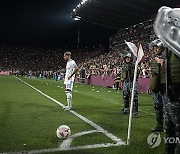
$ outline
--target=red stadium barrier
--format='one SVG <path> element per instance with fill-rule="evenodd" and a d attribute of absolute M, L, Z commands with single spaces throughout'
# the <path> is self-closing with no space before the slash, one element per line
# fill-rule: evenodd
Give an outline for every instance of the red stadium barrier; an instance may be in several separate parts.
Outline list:
<path fill-rule="evenodd" d="M 151 79 L 149 78 L 139 78 L 138 80 L 138 84 L 139 92 L 145 93 L 149 93 L 149 84 Z"/>
<path fill-rule="evenodd" d="M 0 75 L 10 75 L 10 71 L 0 71 Z"/>
<path fill-rule="evenodd" d="M 105 77 L 92 75 L 90 79 L 89 84 L 94 85 L 106 87 L 112 87 L 114 83 L 114 78 L 112 77 Z"/>
<path fill-rule="evenodd" d="M 98 86 L 107 87 L 112 87 L 114 83 L 114 77 L 106 77 L 91 75 L 93 76 L 89 77 L 91 78 L 86 80 L 86 84 L 94 85 Z M 138 79 L 139 91 L 141 93 L 147 93 L 149 92 L 149 88 L 150 78 L 140 78 Z"/>

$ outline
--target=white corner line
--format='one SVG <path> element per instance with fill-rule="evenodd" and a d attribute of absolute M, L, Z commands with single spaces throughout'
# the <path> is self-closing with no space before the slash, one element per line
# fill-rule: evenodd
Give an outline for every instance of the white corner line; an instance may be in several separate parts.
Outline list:
<path fill-rule="evenodd" d="M 54 152 L 67 151 L 79 150 L 88 149 L 102 148 L 113 147 L 120 146 L 123 144 L 117 143 L 104 143 L 100 144 L 86 145 L 83 146 L 71 147 L 65 149 L 55 148 L 50 149 L 34 150 L 26 152 L 29 154 L 33 154 L 48 153 Z"/>
<path fill-rule="evenodd" d="M 113 144 L 112 142 L 112 145 L 126 145 L 126 144 L 123 140 L 111 133 L 104 129 L 100 126 L 96 124 L 92 121 L 83 116 L 76 112 L 72 110 L 68 111 L 71 112 L 71 113 L 79 118 L 90 125 L 96 129 L 97 129 L 97 131 L 101 132 L 117 144 Z M 43 92 L 31 85 L 19 78 L 15 76 L 13 77 L 17 78 L 20 81 L 27 85 L 39 93 L 51 100 L 62 107 L 66 106 L 64 105 L 60 102 L 49 96 Z M 100 145 L 102 144 L 97 144 L 97 146 Z M 106 144 L 105 148 L 107 146 Z"/>
<path fill-rule="evenodd" d="M 95 133 L 99 131 L 96 130 L 91 130 L 89 131 L 79 132 L 73 135 L 72 135 L 65 140 L 63 140 L 63 141 L 59 147 L 60 150 L 66 150 L 72 148 L 70 146 L 73 140 L 78 137 L 85 135 Z"/>

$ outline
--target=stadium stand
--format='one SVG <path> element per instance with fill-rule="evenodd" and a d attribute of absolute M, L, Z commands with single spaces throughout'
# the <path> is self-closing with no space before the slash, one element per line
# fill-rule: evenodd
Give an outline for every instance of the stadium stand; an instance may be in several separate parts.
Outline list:
<path fill-rule="evenodd" d="M 12 75 L 13 74 L 17 74 L 26 75 L 28 74 L 32 76 L 51 78 L 55 78 L 53 74 L 61 74 L 61 72 L 64 72 L 65 67 L 65 63 L 63 59 L 63 55 L 64 51 L 60 49 L 53 50 L 40 48 L 20 47 L 1 45 L 0 50 L 0 72 L 10 71 Z M 95 56 L 97 57 L 103 53 L 104 52 L 104 48 L 99 48 L 91 50 L 85 49 L 76 49 L 71 51 L 74 59 L 79 63 L 87 57 L 90 59 Z M 88 65 L 87 68 L 89 68 Z"/>
<path fill-rule="evenodd" d="M 123 1 L 125 0 L 84 0 L 74 8 L 72 12 L 72 17 L 77 20 L 81 20 L 89 22 L 118 30 L 117 33 L 110 37 L 109 42 L 109 53 L 95 59 L 89 60 L 86 61 L 85 65 L 89 64 L 91 66 L 92 64 L 95 69 L 96 67 L 95 71 L 91 72 L 92 74 L 105 75 L 112 75 L 117 73 L 117 71 L 121 71 L 122 57 L 123 52 L 128 50 L 125 44 L 124 40 L 136 43 L 140 42 L 142 44 L 145 55 L 144 60 L 139 69 L 141 70 L 140 77 L 147 78 L 145 77 L 150 77 L 150 68 L 149 63 L 151 60 L 152 55 L 149 51 L 148 46 L 149 42 L 156 38 L 153 29 L 153 24 L 155 15 L 157 11 L 162 5 L 167 6 L 174 7 L 179 5 L 179 0 L 156 1 L 138 0 L 140 1 L 129 0 Z M 104 60 L 108 58 L 108 61 Z M 91 69 L 88 69 L 89 73 Z"/>
<path fill-rule="evenodd" d="M 125 1 L 120 1 L 114 0 L 110 1 L 106 0 L 98 0 L 94 1 L 94 0 L 89 1 L 85 0 L 83 4 L 77 6 L 73 11 L 72 16 L 75 18 L 79 18 L 83 20 L 115 29 L 119 29 L 117 33 L 110 37 L 109 42 L 109 52 L 105 52 L 103 48 L 98 48 L 93 50 L 83 49 L 76 49 L 71 51 L 74 59 L 75 59 L 79 66 L 80 70 L 85 68 L 87 78 L 91 75 L 98 75 L 104 77 L 109 76 L 113 77 L 119 72 L 121 72 L 121 66 L 123 61 L 122 57 L 125 51 L 129 50 L 128 49 L 123 40 L 134 42 L 136 44 L 141 41 L 145 54 L 145 57 L 143 62 L 139 68 L 140 72 L 140 77 L 146 78 L 151 76 L 149 63 L 152 56 L 150 51 L 149 53 L 148 45 L 155 37 L 153 29 L 153 23 L 154 21 L 152 15 L 162 4 L 158 1 L 154 1 L 154 3 L 148 1 L 136 2 L 131 0 Z M 64 72 L 65 62 L 64 64 L 63 55 L 64 51 L 59 49 L 52 50 L 48 49 L 20 47 L 2 46 L 1 44 L 0 53 L 0 72 L 11 71 L 11 74 L 29 74 L 30 76 L 34 76 L 50 78 L 57 78 L 57 76 L 62 76 Z M 163 2 L 170 6 L 177 5 L 179 2 L 175 0 L 169 1 Z M 143 8 L 142 6 L 145 6 L 149 8 Z M 123 15 L 124 12 L 126 16 Z"/>
<path fill-rule="evenodd" d="M 151 59 L 151 55 L 149 51 L 148 46 L 149 42 L 155 38 L 155 35 L 153 31 L 153 20 L 149 20 L 142 23 L 120 30 L 114 35 L 109 39 L 110 45 L 108 53 L 105 53 L 104 48 L 98 48 L 94 50 L 90 51 L 86 49 L 78 49 L 72 50 L 73 57 L 78 63 L 80 68 L 85 68 L 87 76 L 90 75 L 115 76 L 120 70 L 121 72 L 121 67 L 123 60 L 122 58 L 124 51 L 129 51 L 123 40 L 132 41 L 132 39 L 134 43 L 141 42 L 145 53 L 145 57 L 144 61 L 139 69 L 141 70 L 140 76 L 146 77 L 150 77 L 150 68 L 149 63 Z M 51 74 L 62 72 L 65 65 L 63 59 L 63 51 L 59 50 L 39 49 L 30 48 L 14 47 L 9 47 L 5 46 L 1 48 L 1 60 L 0 62 L 1 70 L 5 70 L 17 71 L 17 70 L 24 71 L 24 74 L 27 74 L 31 69 L 36 77 L 40 74 L 44 74 L 43 76 L 47 77 L 52 76 Z"/>

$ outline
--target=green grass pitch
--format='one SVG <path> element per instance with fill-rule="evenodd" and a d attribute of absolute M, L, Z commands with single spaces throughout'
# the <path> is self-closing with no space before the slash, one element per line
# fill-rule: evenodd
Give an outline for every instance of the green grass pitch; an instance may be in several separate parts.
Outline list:
<path fill-rule="evenodd" d="M 79 132 L 94 130 L 94 128 L 71 113 L 66 111 L 63 111 L 61 107 L 22 82 L 13 76 L 0 76 L 0 153 L 7 152 L 16 152 L 52 148 L 56 148 L 63 142 L 56 137 L 56 128 L 61 125 L 64 124 L 68 125 L 71 129 L 72 135 Z M 122 95 L 122 91 L 118 91 L 107 88 L 80 84 L 74 84 L 73 93 L 73 110 L 92 121 L 104 129 L 125 141 L 126 141 L 128 124 L 128 115 L 124 115 L 120 112 L 123 106 Z M 116 154 L 159 154 L 164 153 L 164 146 L 163 142 L 156 148 L 150 149 L 146 141 L 151 132 L 150 130 L 155 126 L 155 115 L 153 107 L 152 96 L 145 94 L 139 94 L 139 118 L 132 120 L 131 145 L 123 145 L 115 147 L 100 148 L 69 151 L 53 152 L 56 153 L 83 153 Z M 66 97 L 63 83 L 64 82 L 46 79 L 37 79 L 21 78 L 21 79 L 53 98 L 66 105 Z M 78 146 L 107 143 L 113 143 L 113 141 L 102 133 L 92 133 L 94 134 L 89 134 L 73 139 L 71 146 Z M 165 133 L 160 133 L 162 137 Z"/>

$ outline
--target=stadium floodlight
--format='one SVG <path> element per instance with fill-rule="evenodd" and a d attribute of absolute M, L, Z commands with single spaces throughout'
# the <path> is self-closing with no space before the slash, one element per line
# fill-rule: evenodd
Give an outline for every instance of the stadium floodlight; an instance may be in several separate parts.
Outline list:
<path fill-rule="evenodd" d="M 73 9 L 73 12 L 76 12 L 76 9 Z"/>
<path fill-rule="evenodd" d="M 82 4 L 78 4 L 77 7 L 79 8 L 81 5 Z"/>
<path fill-rule="evenodd" d="M 79 20 L 82 18 L 79 16 L 75 16 L 74 20 L 78 21 Z"/>
<path fill-rule="evenodd" d="M 81 19 L 77 18 L 74 18 L 75 21 L 79 21 Z"/>
<path fill-rule="evenodd" d="M 82 0 L 81 4 L 83 5 L 84 4 L 88 1 L 86 0 Z"/>

